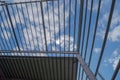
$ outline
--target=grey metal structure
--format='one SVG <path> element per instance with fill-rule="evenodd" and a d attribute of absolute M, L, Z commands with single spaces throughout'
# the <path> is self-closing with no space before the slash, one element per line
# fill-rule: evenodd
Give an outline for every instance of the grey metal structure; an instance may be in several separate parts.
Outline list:
<path fill-rule="evenodd" d="M 89 0 L 35 0 L 21 1 L 7 2 L 3 0 L 1 1 L 0 2 L 0 34 L 0 80 L 86 80 L 97 80 L 97 75 L 101 77 L 100 78 L 104 80 L 104 76 L 102 76 L 99 72 L 99 70 L 104 52 L 107 40 L 113 14 L 115 6 L 116 0 L 112 0 L 111 4 L 110 5 L 110 10 L 108 20 L 102 45 L 100 54 L 97 65 L 94 67 L 96 67 L 95 72 L 92 71 L 90 67 L 92 59 L 93 53 L 93 48 L 94 48 L 97 31 L 98 24 L 100 15 L 101 0 L 98 0 L 97 12 L 96 13 L 97 16 L 95 20 L 95 26 L 91 26 L 93 14 L 93 6 L 94 0 L 93 0 L 89 3 L 88 4 Z M 120 59 L 119 62 L 117 66 L 113 75 L 112 80 L 116 80 L 115 79 L 118 74 L 120 67 Z M 90 31 L 92 27 L 94 28 L 93 33 L 93 38 L 91 37 L 90 36 Z M 92 38 L 92 42 L 91 47 L 88 46 L 90 37 L 91 38 Z M 89 6 L 87 5 L 91 3 L 90 10 L 90 11 L 87 10 Z M 9 33 L 11 36 L 10 40 L 9 38 Z M 74 6 L 74 10 L 72 9 L 70 9 Z M 87 18 L 88 13 L 89 14 L 89 18 Z M 73 15 L 72 11 L 73 10 L 74 14 Z M 87 63 L 87 59 L 88 57 L 88 62 Z M 87 27 L 87 23 L 88 21 L 88 25 Z M 87 52 L 88 50 L 89 48 L 89 52 Z M 72 3 L 74 4 L 73 6 Z M 70 37 L 72 36 L 73 38 Z"/>
<path fill-rule="evenodd" d="M 81 66 L 82 66 L 84 71 L 85 71 L 86 75 L 89 79 L 90 80 L 97 80 L 93 73 L 85 62 L 82 58 L 80 54 L 77 54 L 77 58 L 80 62 Z"/>

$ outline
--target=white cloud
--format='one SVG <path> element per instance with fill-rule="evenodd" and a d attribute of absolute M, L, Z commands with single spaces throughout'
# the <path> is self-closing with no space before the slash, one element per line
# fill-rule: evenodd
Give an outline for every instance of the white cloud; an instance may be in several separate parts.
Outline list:
<path fill-rule="evenodd" d="M 120 57 L 116 59 L 115 59 L 113 63 L 113 65 L 114 71 L 116 67 L 120 58 Z"/>
<path fill-rule="evenodd" d="M 108 39 L 114 42 L 116 41 L 120 41 L 120 25 L 116 27 L 111 31 L 109 33 Z"/>
<path fill-rule="evenodd" d="M 102 9 L 100 17 L 98 24 L 98 30 L 97 35 L 101 37 L 103 40 L 104 36 L 106 27 L 108 22 L 109 12 L 108 10 L 110 9 L 110 5 L 107 3 L 111 3 L 111 1 L 109 0 L 105 0 L 107 1 L 102 1 L 102 7 L 101 11 Z M 120 12 L 118 9 L 120 9 L 116 6 L 115 10 L 113 14 L 111 23 L 110 30 L 108 38 L 110 41 L 115 42 L 120 40 L 120 33 L 119 35 L 120 29 L 120 14 L 119 16 Z M 105 7 L 106 4 L 108 7 Z"/>
<path fill-rule="evenodd" d="M 26 17 L 26 19 L 29 19 L 31 23 L 35 22 L 36 26 L 32 25 L 34 24 L 29 24 L 28 20 L 27 22 L 27 28 L 23 28 L 25 29 L 23 30 L 27 45 L 28 47 L 31 43 L 31 48 L 30 47 L 28 48 L 33 50 L 34 48 L 35 50 L 35 47 L 39 46 L 39 47 L 44 49 L 45 51 L 45 44 L 44 33 L 42 20 L 41 9 L 39 8 L 37 11 L 36 5 L 33 4 L 33 12 L 32 14 L 31 5 L 27 5 L 27 6 L 29 10 L 28 13 L 29 11 L 29 15 L 28 17 L 26 8 L 24 8 Z M 45 27 L 46 35 L 47 45 L 49 45 L 51 43 L 55 43 L 56 41 L 55 42 L 55 38 L 54 34 L 55 35 L 59 32 L 58 19 L 58 11 L 57 7 L 54 7 L 54 10 L 55 14 L 54 12 L 55 24 L 55 28 L 54 26 L 53 17 L 53 13 L 52 6 L 49 6 L 50 23 L 50 27 L 49 29 L 48 18 L 48 13 L 44 11 L 44 17 Z M 63 19 L 64 15 L 63 17 L 63 3 L 61 3 L 60 6 L 60 22 L 61 20 L 60 24 L 61 22 L 60 26 L 60 30 L 62 30 L 64 28 Z M 68 15 L 69 11 L 67 10 L 66 9 L 65 14 L 66 22 L 68 18 Z M 42 10 L 45 10 L 47 6 L 46 3 L 43 3 L 43 7 L 44 9 Z M 33 16 L 34 14 L 34 19 L 36 20 L 33 20 Z M 54 45 L 52 48 L 55 49 Z M 38 3 L 38 7 L 40 7 L 40 6 Z M 39 16 L 38 18 L 38 14 L 39 12 Z M 41 25 L 40 27 L 39 22 Z M 57 44 L 59 43 L 58 41 Z M 19 8 L 21 8 L 20 6 Z M 29 17 L 30 15 L 30 19 Z M 32 33 L 31 31 L 32 29 Z M 40 19 L 40 22 L 39 21 Z"/>
<path fill-rule="evenodd" d="M 105 59 L 104 62 L 105 63 L 110 63 L 112 66 L 115 71 L 115 69 L 116 67 L 120 58 L 120 53 L 119 55 L 120 52 L 118 47 L 117 49 L 113 51 L 113 53 L 110 57 L 109 59 Z"/>
<path fill-rule="evenodd" d="M 95 53 L 99 53 L 101 50 L 101 48 L 94 48 L 94 51 Z"/>
<path fill-rule="evenodd" d="M 19 56 L 47 56 L 47 54 L 45 53 L 12 53 L 8 54 L 4 53 L 1 55 L 6 55 Z"/>
<path fill-rule="evenodd" d="M 63 49 L 65 47 L 65 50 L 69 50 L 70 47 L 70 51 L 74 50 L 73 49 L 73 40 L 74 42 L 73 36 L 72 38 L 71 36 L 69 41 L 69 36 L 67 35 L 66 34 L 64 39 L 64 35 L 62 35 L 59 37 L 61 38 L 56 40 L 56 44 L 62 47 Z M 76 48 L 76 43 L 75 45 L 75 50 Z M 65 41 L 64 42 L 64 40 L 65 40 Z M 65 43 L 65 46 L 64 45 Z M 69 46 L 69 45 L 70 45 L 71 46 Z"/>
<path fill-rule="evenodd" d="M 114 70 L 115 70 L 116 67 L 120 58 L 120 55 L 119 55 L 117 56 L 116 56 L 112 58 L 109 59 L 109 63 L 111 63 Z"/>
<path fill-rule="evenodd" d="M 99 19 L 98 26 L 97 36 L 99 36 L 103 39 L 105 35 L 105 31 L 108 18 L 109 13 L 107 12 L 105 13 L 103 13 L 101 18 Z"/>
<path fill-rule="evenodd" d="M 24 19 L 21 11 L 19 10 L 18 9 L 18 14 L 16 14 L 15 13 L 16 10 L 14 10 L 14 14 L 16 15 L 14 15 L 11 13 L 10 13 L 13 26 L 15 28 L 18 23 L 24 24 Z M 11 28 L 10 19 L 6 16 L 4 15 L 7 14 L 2 12 L 1 14 L 2 16 L 3 22 L 2 20 L 1 25 L 2 27 Z M 10 9 L 10 11 L 13 11 L 13 10 Z M 6 13 L 6 8 L 5 11 Z M 6 18 L 7 18 L 7 19 L 6 20 Z"/>
<path fill-rule="evenodd" d="M 17 13 L 13 16 L 12 12 L 11 15 L 12 22 L 14 26 L 14 28 L 16 28 L 16 24 L 19 23 L 20 23 L 19 16 L 21 20 L 23 25 L 25 24 L 26 21 L 26 25 L 24 28 L 22 25 L 23 29 L 23 35 L 22 33 L 20 34 L 24 36 L 24 38 L 21 38 L 23 42 L 22 43 L 24 44 L 23 49 L 26 50 L 26 49 L 31 50 L 35 50 L 39 45 L 40 49 L 44 49 L 45 51 L 45 42 L 44 35 L 43 24 L 41 14 L 40 4 L 38 3 L 37 2 L 38 7 L 37 5 L 38 8 L 39 6 L 38 11 L 35 4 L 32 4 L 32 9 L 30 4 L 27 4 L 27 9 L 25 5 L 22 5 L 22 8 L 18 3 L 18 13 Z M 62 32 L 64 27 L 64 15 L 63 10 L 64 12 L 64 6 L 62 1 L 60 1 L 60 11 L 59 16 L 60 14 L 60 18 L 59 20 L 58 17 L 58 7 L 57 3 L 53 4 L 55 5 L 54 8 L 54 16 L 55 22 L 55 26 L 54 28 L 53 15 L 53 10 L 52 5 L 49 5 L 49 10 L 50 24 L 50 28 L 49 30 L 48 17 L 48 13 L 46 11 L 47 6 L 46 3 L 43 3 L 44 17 L 45 27 L 46 35 L 47 45 L 52 44 L 50 43 L 54 44 L 55 43 L 60 46 L 59 44 L 61 44 L 62 49 L 64 46 L 64 39 L 63 35 L 60 35 L 61 39 L 62 42 L 59 42 L 58 39 L 55 41 L 55 37 L 54 35 L 58 34 L 59 30 L 59 26 L 58 23 L 60 19 L 60 31 Z M 69 16 L 69 7 L 68 2 L 66 2 L 65 17 L 65 26 L 66 28 L 68 24 L 67 20 L 68 22 Z M 69 36 L 67 35 L 65 35 L 65 45 L 66 43 L 65 47 L 67 51 L 69 47 Z M 70 37 L 70 50 L 73 50 L 73 41 L 74 41 L 73 37 Z M 5 18 L 4 20 L 2 23 L 1 22 L 2 27 L 8 27 L 9 28 L 11 27 L 7 26 L 7 22 Z M 22 0 L 14 0 L 14 2 L 19 2 Z M 14 17 L 15 16 L 17 22 L 15 22 Z M 54 49 L 55 49 L 55 46 L 51 47 Z M 32 10 L 33 8 L 33 14 L 32 12 L 31 8 Z M 23 0 L 26 1 L 30 1 L 28 0 Z M 5 26 L 3 24 L 4 21 L 4 24 L 5 22 Z M 27 10 L 28 8 L 28 12 L 27 14 Z M 8 19 L 9 25 L 10 23 Z M 75 44 L 75 48 L 76 50 L 76 46 Z M 73 4 L 71 7 L 74 6 Z M 16 7 L 14 6 L 13 6 L 14 8 Z M 3 16 L 5 15 L 3 14 L 2 14 Z M 23 9 L 23 14 L 22 12 Z M 33 19 L 34 16 L 34 21 Z M 34 24 L 35 21 L 35 26 Z M 23 15 L 24 13 L 24 17 Z M 29 17 L 28 15 L 29 13 Z M 39 13 L 39 17 L 38 15 Z M 24 21 L 25 18 L 25 22 Z M 30 20 L 30 24 L 29 22 Z M 32 29 L 32 33 L 31 31 Z M 55 30 L 55 34 L 54 32 Z M 51 32 L 51 36 L 50 34 Z M 26 46 L 27 44 L 27 48 Z M 22 47 L 21 45 L 20 47 Z M 18 14 L 19 12 L 19 15 Z"/>
<path fill-rule="evenodd" d="M 98 8 L 98 0 L 96 1 L 97 0 L 93 1 L 93 9 L 92 7 L 93 12 L 96 12 Z M 88 0 L 88 10 L 90 10 L 91 6 L 91 0 Z"/>
<path fill-rule="evenodd" d="M 45 45 L 44 34 L 43 35 L 43 30 L 42 28 L 40 32 L 40 28 L 38 26 L 36 27 L 32 26 L 27 28 L 26 28 L 23 30 L 26 42 L 27 46 L 31 46 L 30 45 L 32 46 L 28 48 L 34 50 L 32 49 L 36 49 L 34 48 L 38 46 L 41 48 L 45 49 L 45 46 L 42 45 Z M 46 38 L 48 39 L 48 37 Z M 48 41 L 50 40 L 46 40 Z M 42 41 L 42 39 L 43 39 L 43 40 Z"/>
<path fill-rule="evenodd" d="M 120 25 L 116 26 L 114 25 L 118 24 L 118 21 L 115 19 L 113 19 L 113 22 L 111 24 L 111 30 L 109 32 L 108 39 L 113 42 L 120 41 L 120 33 L 119 35 L 120 31 Z M 98 30 L 97 35 L 101 37 L 103 40 L 105 33 L 105 28 L 101 27 L 99 27 L 99 32 Z M 103 20 L 101 25 L 105 26 L 105 24 L 103 22 Z M 115 21 L 114 22 L 114 20 L 115 20 Z"/>
<path fill-rule="evenodd" d="M 56 39 L 56 44 L 60 45 L 60 43 L 61 43 L 59 39 L 57 41 Z"/>
<path fill-rule="evenodd" d="M 98 23 L 100 27 L 105 28 L 106 26 L 107 20 L 108 22 L 109 13 L 107 12 L 105 13 L 103 13 L 102 17 L 100 19 L 99 23 Z"/>
<path fill-rule="evenodd" d="M 111 24 L 111 28 L 117 27 L 115 26 L 120 23 L 120 14 L 119 16 L 120 12 L 116 11 L 115 11 L 112 18 Z"/>

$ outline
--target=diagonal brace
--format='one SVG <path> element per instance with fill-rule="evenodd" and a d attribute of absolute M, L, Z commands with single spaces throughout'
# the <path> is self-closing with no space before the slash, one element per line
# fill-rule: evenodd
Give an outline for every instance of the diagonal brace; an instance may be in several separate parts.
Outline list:
<path fill-rule="evenodd" d="M 90 69 L 82 58 L 80 54 L 75 54 L 78 56 L 76 56 L 82 67 L 86 74 L 89 79 L 90 80 L 97 80 L 95 76 L 91 70 Z"/>

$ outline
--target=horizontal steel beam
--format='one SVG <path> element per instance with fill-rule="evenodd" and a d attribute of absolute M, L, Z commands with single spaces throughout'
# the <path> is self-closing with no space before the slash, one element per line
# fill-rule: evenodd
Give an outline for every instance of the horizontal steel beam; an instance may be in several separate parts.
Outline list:
<path fill-rule="evenodd" d="M 19 2 L 8 2 L 8 3 L 4 1 L 0 1 L 1 5 L 0 3 L 0 6 L 3 5 L 7 4 L 8 5 L 20 4 L 31 3 L 41 2 L 54 1 L 59 1 L 57 0 L 38 0 L 40 1 L 37 0 L 35 1 L 27 1 L 21 2 L 23 1 Z"/>
<path fill-rule="evenodd" d="M 63 59 L 68 58 L 68 59 L 72 58 L 76 58 L 77 57 L 72 57 L 68 56 L 70 57 L 64 56 L 65 57 L 61 56 L 56 56 L 58 57 L 54 56 L 19 56 L 15 55 L 15 56 L 10 55 L 12 56 L 8 55 L 8 56 L 5 55 L 3 56 L 4 55 L 0 56 L 0 60 L 4 58 L 5 59 L 13 59 L 26 58 L 26 59 L 33 58 L 52 58 Z M 75 63 L 78 61 L 76 60 L 74 61 L 72 62 Z"/>
<path fill-rule="evenodd" d="M 81 65 L 86 74 L 89 79 L 90 80 L 97 80 L 95 76 L 88 66 L 87 65 L 84 60 L 84 58 L 83 60 L 80 54 L 77 54 L 77 58 Z"/>
<path fill-rule="evenodd" d="M 21 51 L 17 50 L 0 50 L 0 53 L 59 53 L 72 54 L 79 54 L 79 52 L 66 51 L 45 51 L 33 50 L 19 50 Z"/>

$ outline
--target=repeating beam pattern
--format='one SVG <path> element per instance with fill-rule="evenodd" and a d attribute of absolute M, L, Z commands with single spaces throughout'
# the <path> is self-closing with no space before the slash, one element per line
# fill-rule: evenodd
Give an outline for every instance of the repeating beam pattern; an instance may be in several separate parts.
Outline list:
<path fill-rule="evenodd" d="M 55 57 L 53 62 L 49 63 L 50 58 L 46 58 L 46 59 L 43 64 L 43 62 L 41 62 L 41 67 L 43 70 L 43 74 L 45 75 L 41 75 L 43 79 L 41 80 L 49 80 L 49 76 L 53 77 L 53 80 L 60 80 L 60 76 L 62 76 L 63 80 L 81 80 L 85 79 L 96 80 L 97 75 L 98 75 L 104 80 L 104 76 L 102 76 L 99 70 L 104 53 L 105 48 L 110 28 L 116 0 L 112 0 L 111 4 L 110 5 L 110 10 L 108 20 L 106 27 L 105 34 L 103 41 L 99 58 L 96 66 L 95 73 L 91 70 L 90 66 L 92 65 L 93 54 L 93 50 L 95 46 L 96 37 L 97 33 L 98 25 L 100 17 L 100 13 L 102 4 L 102 0 L 98 0 L 98 4 L 96 10 L 96 19 L 93 15 L 93 12 L 94 0 L 30 0 L 28 1 L 23 1 L 19 2 L 19 1 L 12 2 L 0 1 L 0 10 L 1 8 L 0 15 L 0 55 L 1 63 L 4 63 L 4 65 L 9 66 L 11 65 L 3 62 L 5 61 L 8 62 L 3 58 L 10 57 L 16 57 L 19 59 L 24 58 L 22 57 L 30 58 L 33 56 L 39 58 L 40 56 L 43 57 Z M 13 60 L 12 63 L 14 63 L 13 67 L 17 70 L 17 64 L 22 67 L 19 68 L 22 69 L 27 68 L 21 63 L 26 63 L 29 65 L 33 63 L 34 63 L 34 60 L 28 61 L 21 60 L 20 62 L 17 62 Z M 18 76 L 20 75 L 25 77 L 28 76 L 32 75 L 35 73 L 37 61 L 34 68 L 33 66 L 29 67 L 33 70 L 33 74 L 30 73 L 26 75 L 21 75 L 26 71 L 20 72 L 22 73 L 13 74 L 13 76 Z M 112 80 L 114 80 L 116 77 L 118 73 L 119 69 L 119 65 L 120 63 L 118 63 L 118 64 L 113 75 Z M 73 76 L 74 70 L 75 67 L 77 69 L 76 76 L 77 77 Z M 0 73 L 3 77 L 2 69 L 3 67 L 1 64 L 0 69 Z M 7 66 L 6 68 L 6 72 L 10 74 L 8 75 L 9 77 L 12 73 L 9 72 L 9 68 L 7 72 Z M 95 23 L 94 25 L 91 18 L 95 18 Z M 73 63 L 78 63 L 77 68 Z M 51 73 L 45 73 L 45 69 Z M 58 63 L 58 56 L 60 60 L 59 65 Z M 77 56 L 78 60 L 74 60 Z M 38 77 L 40 76 L 35 75 L 33 76 Z M 93 32 L 93 34 L 92 35 L 89 33 Z M 53 70 L 53 74 L 51 71 L 48 70 Z M 91 45 L 89 47 L 89 45 L 91 41 Z M 68 60 L 66 62 L 66 56 Z M 52 68 L 51 65 L 55 65 Z M 56 77 L 52 76 L 56 75 Z M 68 70 L 71 69 L 71 71 Z M 45 77 L 46 74 L 47 77 Z M 54 73 L 57 72 L 59 73 Z"/>

